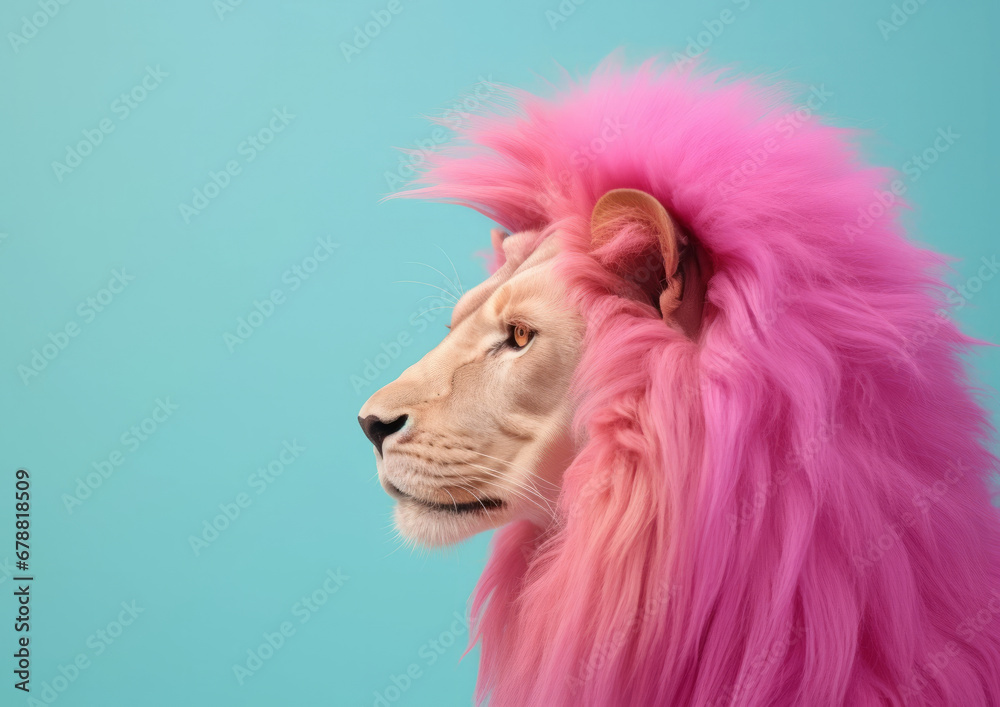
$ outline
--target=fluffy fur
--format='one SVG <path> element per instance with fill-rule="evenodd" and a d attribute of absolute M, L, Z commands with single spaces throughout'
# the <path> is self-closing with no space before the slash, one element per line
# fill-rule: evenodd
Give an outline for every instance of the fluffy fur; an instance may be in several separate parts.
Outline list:
<path fill-rule="evenodd" d="M 584 82 L 566 80 L 550 99 L 511 90 L 499 111 L 470 120 L 458 145 L 433 155 L 422 186 L 405 194 L 467 204 L 511 230 L 540 229 L 561 234 L 560 268 L 586 320 L 586 344 L 577 374 L 575 427 L 581 450 L 565 474 L 557 524 L 544 530 L 523 522 L 500 530 L 471 607 L 482 649 L 478 699 L 499 707 L 582 705 L 999 705 L 1000 690 L 1000 516 L 991 501 L 996 460 L 986 446 L 992 430 L 959 360 L 972 344 L 943 313 L 950 295 L 939 279 L 944 259 L 905 240 L 895 209 L 876 206 L 891 174 L 860 164 L 850 131 L 823 125 L 782 89 L 649 63 L 632 70 L 611 59 Z M 589 214 L 599 196 L 620 186 L 654 194 L 708 251 L 714 267 L 705 329 L 697 344 L 664 325 L 651 308 L 624 294 L 634 291 L 607 262 L 636 253 L 590 252 Z"/>

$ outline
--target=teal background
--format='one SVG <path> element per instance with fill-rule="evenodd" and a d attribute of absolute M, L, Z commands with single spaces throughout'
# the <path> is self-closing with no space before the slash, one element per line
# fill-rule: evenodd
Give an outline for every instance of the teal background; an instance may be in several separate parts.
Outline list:
<path fill-rule="evenodd" d="M 559 2 L 399 2 L 402 10 L 349 62 L 340 47 L 387 2 L 244 2 L 221 16 L 213 2 L 70 2 L 15 51 L 9 39 L 41 5 L 27 0 L 9 0 L 0 7 L 0 78 L 4 100 L 0 136 L 0 529 L 0 625 L 0 704 L 29 704 L 13 683 L 13 471 L 21 465 L 32 473 L 32 698 L 83 653 L 91 662 L 58 692 L 54 705 L 374 705 L 379 692 L 394 706 L 470 704 L 478 655 L 460 660 L 468 633 L 457 623 L 486 558 L 488 537 L 434 553 L 401 548 L 388 523 L 392 503 L 375 481 L 373 456 L 354 419 L 365 398 L 438 342 L 448 316 L 434 298 L 455 272 L 467 287 L 481 279 L 490 223 L 467 209 L 409 201 L 382 202 L 404 149 L 435 139 L 427 119 L 473 97 L 481 78 L 536 90 L 562 66 L 583 73 L 619 46 L 630 60 L 682 50 L 728 8 L 736 19 L 707 45 L 708 63 L 773 74 L 834 93 L 821 109 L 833 122 L 869 131 L 864 149 L 875 162 L 899 169 L 949 127 L 961 137 L 917 180 L 907 180 L 912 236 L 956 258 L 952 283 L 967 286 L 998 249 L 995 208 L 997 57 L 997 3 L 928 1 L 886 38 L 878 24 L 893 14 L 892 2 L 584 2 L 552 26 Z M 986 282 L 957 316 L 967 333 L 999 342 L 1000 278 Z M 233 159 L 242 169 L 199 215 L 186 224 L 177 207 Z M 222 337 L 277 287 L 287 298 L 232 354 Z M 41 373 L 24 383 L 17 369 L 71 321 L 81 330 Z M 60 182 L 51 165 L 106 118 L 115 129 Z M 296 631 L 241 685 L 232 669 L 287 620 Z M 251 503 L 197 556 L 189 540 L 243 492 Z M 135 279 L 87 324 L 76 310 L 121 268 Z M 243 139 L 266 126 L 275 108 L 295 117 L 251 163 L 238 149 Z M 94 466 L 119 451 L 123 463 L 70 513 L 65 500 Z M 124 120 L 111 104 L 141 81 L 149 66 L 168 74 Z M 311 255 L 322 236 L 338 246 L 294 292 L 282 274 Z M 167 399 L 178 408 L 134 450 L 120 438 Z M 300 598 L 320 589 L 329 569 L 348 579 L 302 624 Z M 305 448 L 264 490 L 250 476 L 277 457 L 285 442 Z M 990 348 L 973 359 L 977 380 L 994 390 L 1000 381 L 1000 353 Z M 95 638 L 132 600 L 144 611 L 108 645 Z"/>

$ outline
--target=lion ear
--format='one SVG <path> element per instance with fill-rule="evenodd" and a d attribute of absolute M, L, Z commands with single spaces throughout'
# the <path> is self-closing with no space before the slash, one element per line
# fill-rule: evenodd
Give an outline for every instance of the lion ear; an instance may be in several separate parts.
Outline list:
<path fill-rule="evenodd" d="M 657 243 L 662 260 L 665 283 L 654 299 L 666 324 L 679 329 L 692 339 L 696 339 L 701 327 L 709 268 L 708 259 L 695 242 L 683 230 L 658 200 L 647 192 L 634 189 L 616 189 L 603 194 L 592 211 L 590 224 L 593 249 L 612 242 L 621 234 L 629 232 L 633 237 L 637 231 Z"/>
<path fill-rule="evenodd" d="M 492 228 L 490 232 L 492 248 L 494 253 L 494 263 L 497 268 L 501 267 L 506 262 L 506 255 L 503 248 L 503 241 L 512 234 L 500 228 Z"/>

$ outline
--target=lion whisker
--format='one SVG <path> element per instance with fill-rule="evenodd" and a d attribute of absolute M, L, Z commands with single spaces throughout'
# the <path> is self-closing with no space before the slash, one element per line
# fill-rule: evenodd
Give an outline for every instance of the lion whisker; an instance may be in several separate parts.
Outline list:
<path fill-rule="evenodd" d="M 512 479 L 504 475 L 498 470 L 487 467 L 470 462 L 466 462 L 471 466 L 478 468 L 487 472 L 497 478 L 501 479 L 513 485 L 513 488 L 493 482 L 497 487 L 511 491 L 525 500 L 534 503 L 550 514 L 555 514 L 547 499 L 541 494 L 539 490 L 524 484 L 515 479 Z M 546 504 L 544 507 L 539 503 L 518 490 L 533 494 Z"/>
<path fill-rule="evenodd" d="M 400 281 L 393 281 L 398 284 L 404 283 L 415 284 L 420 284 L 429 286 L 442 292 L 446 294 L 451 298 L 457 303 L 457 297 L 451 291 L 439 286 L 433 284 L 420 281 L 406 280 Z"/>
<path fill-rule="evenodd" d="M 441 487 L 452 499 L 454 507 L 457 512 L 458 509 L 458 505 L 456 500 L 452 494 L 445 487 Z"/>
<path fill-rule="evenodd" d="M 520 480 L 512 478 L 499 470 L 469 462 L 466 463 L 490 473 L 495 478 L 501 479 L 517 488 L 536 495 L 547 503 L 548 501 L 538 488 L 535 487 L 530 479 Z"/>
<path fill-rule="evenodd" d="M 445 255 L 452 267 L 455 275 L 458 282 L 458 288 L 463 296 L 465 294 L 464 285 L 463 287 L 460 277 L 454 264 L 452 260 L 448 254 L 438 245 L 435 246 Z"/>
<path fill-rule="evenodd" d="M 545 505 L 534 499 L 526 495 L 521 491 L 516 488 L 512 488 L 508 486 L 488 478 L 479 479 L 480 482 L 492 485 L 499 489 L 512 494 L 523 500 L 536 506 L 541 510 L 551 515 L 554 515 L 552 508 L 544 498 L 540 496 L 541 501 L 545 502 Z"/>
<path fill-rule="evenodd" d="M 463 489 L 469 492 L 480 504 L 483 508 L 484 511 L 488 511 L 484 503 L 475 492 L 472 488 L 466 485 L 460 484 L 458 486 Z M 457 504 L 456 509 L 457 511 Z"/>
<path fill-rule="evenodd" d="M 509 461 L 490 455 L 478 451 L 470 448 L 463 448 L 465 450 L 484 457 L 498 461 L 524 473 L 529 479 L 531 476 L 531 472 L 526 468 Z M 555 491 L 559 491 L 559 486 L 547 480 L 538 478 L 534 478 L 533 481 L 544 483 L 549 486 Z"/>
<path fill-rule="evenodd" d="M 432 294 L 430 295 L 424 296 L 417 300 L 417 302 L 420 302 L 426 299 L 435 298 L 441 299 L 439 295 Z M 438 307 L 441 308 L 449 308 L 447 307 Z M 430 310 L 424 310 L 427 311 L 432 311 Z M 453 304 L 452 307 L 454 306 Z"/>
<path fill-rule="evenodd" d="M 448 276 L 438 269 L 426 263 L 414 261 L 407 261 L 407 264 L 415 264 L 430 268 L 442 276 L 448 283 L 457 292 L 459 297 L 464 293 Z"/>

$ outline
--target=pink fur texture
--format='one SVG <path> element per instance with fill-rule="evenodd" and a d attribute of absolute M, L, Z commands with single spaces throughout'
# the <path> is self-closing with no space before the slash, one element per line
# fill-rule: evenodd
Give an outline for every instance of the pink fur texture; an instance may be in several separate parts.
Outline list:
<path fill-rule="evenodd" d="M 557 523 L 546 530 L 521 522 L 499 530 L 471 607 L 482 646 L 478 699 L 497 707 L 648 705 L 1000 705 L 1000 516 L 991 501 L 996 460 L 987 447 L 992 430 L 959 359 L 973 344 L 945 315 L 949 295 L 940 278 L 944 259 L 905 240 L 895 208 L 881 208 L 890 173 L 861 164 L 850 131 L 824 125 L 783 89 L 650 62 L 631 70 L 609 59 L 586 81 L 565 80 L 550 99 L 510 90 L 496 113 L 471 118 L 457 145 L 432 156 L 422 186 L 405 194 L 470 205 L 511 231 L 542 229 L 563 239 L 559 266 L 586 319 L 586 343 L 577 375 L 575 429 L 581 451 L 565 473 Z M 623 186 L 653 193 L 707 251 L 714 267 L 702 336 L 695 343 L 663 324 L 653 308 L 628 295 L 645 278 L 634 239 L 625 236 L 592 254 L 587 219 L 601 194 Z M 633 263 L 626 275 L 608 262 Z"/>

